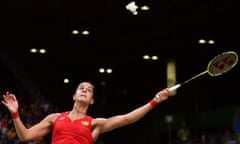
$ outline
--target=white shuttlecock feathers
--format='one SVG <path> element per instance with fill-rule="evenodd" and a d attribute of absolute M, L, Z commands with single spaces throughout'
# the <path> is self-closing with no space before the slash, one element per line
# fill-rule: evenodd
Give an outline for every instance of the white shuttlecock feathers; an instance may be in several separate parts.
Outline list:
<path fill-rule="evenodd" d="M 138 12 L 137 11 L 138 7 L 134 1 L 132 2 L 130 2 L 127 6 L 126 4 L 126 9 L 130 11 L 133 15 L 137 15 Z"/>

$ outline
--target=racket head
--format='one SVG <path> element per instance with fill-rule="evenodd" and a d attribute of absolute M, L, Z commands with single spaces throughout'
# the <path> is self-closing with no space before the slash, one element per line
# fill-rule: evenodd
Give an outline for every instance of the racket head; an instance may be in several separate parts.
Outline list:
<path fill-rule="evenodd" d="M 238 62 L 238 54 L 236 52 L 232 51 L 227 51 L 229 52 L 225 52 L 216 56 L 209 62 L 207 67 L 207 71 L 210 76 L 218 76 L 223 74 L 229 71 L 230 70 L 234 67 L 235 67 Z"/>

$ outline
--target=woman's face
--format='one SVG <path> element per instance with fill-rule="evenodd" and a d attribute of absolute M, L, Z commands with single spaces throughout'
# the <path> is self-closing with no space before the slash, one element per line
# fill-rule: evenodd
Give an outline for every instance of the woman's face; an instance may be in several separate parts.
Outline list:
<path fill-rule="evenodd" d="M 73 100 L 76 101 L 81 101 L 86 103 L 93 104 L 94 87 L 90 82 L 89 82 L 84 82 L 80 83 L 76 90 L 75 95 L 74 93 Z"/>

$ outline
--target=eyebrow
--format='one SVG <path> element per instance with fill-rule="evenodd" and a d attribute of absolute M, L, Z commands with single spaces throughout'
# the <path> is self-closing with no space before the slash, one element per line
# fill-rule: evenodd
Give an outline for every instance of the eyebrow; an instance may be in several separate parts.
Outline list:
<path fill-rule="evenodd" d="M 87 86 L 87 88 L 95 89 L 94 88 L 93 86 Z M 84 85 L 80 85 L 79 88 L 86 86 Z"/>

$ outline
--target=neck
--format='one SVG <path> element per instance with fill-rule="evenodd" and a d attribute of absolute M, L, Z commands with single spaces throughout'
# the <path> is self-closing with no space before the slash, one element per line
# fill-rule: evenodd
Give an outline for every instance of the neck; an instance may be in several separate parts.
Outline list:
<path fill-rule="evenodd" d="M 81 116 L 86 115 L 88 107 L 88 106 L 81 105 L 75 102 L 73 108 L 70 113 L 73 115 L 77 116 Z"/>

